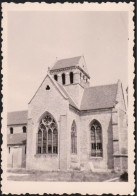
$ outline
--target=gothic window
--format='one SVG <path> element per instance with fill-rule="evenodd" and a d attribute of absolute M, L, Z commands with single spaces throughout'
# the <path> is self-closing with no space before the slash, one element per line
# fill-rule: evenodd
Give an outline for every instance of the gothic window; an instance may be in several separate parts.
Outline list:
<path fill-rule="evenodd" d="M 65 74 L 64 72 L 62 75 L 62 84 L 64 85 L 66 81 Z"/>
<path fill-rule="evenodd" d="M 47 151 L 47 130 L 45 128 L 43 131 L 43 153 L 46 153 Z"/>
<path fill-rule="evenodd" d="M 39 128 L 38 135 L 38 153 L 41 154 L 42 152 L 42 132 Z"/>
<path fill-rule="evenodd" d="M 102 157 L 103 153 L 102 144 L 102 131 L 100 123 L 96 120 L 94 120 L 91 124 L 90 128 L 91 130 L 90 129 L 91 133 L 90 131 L 91 135 L 91 141 L 90 139 L 91 143 L 90 141 L 91 147 L 91 156 L 94 157 Z"/>
<path fill-rule="evenodd" d="M 50 153 L 51 155 L 52 151 L 52 132 L 50 128 L 48 131 L 48 153 Z"/>
<path fill-rule="evenodd" d="M 74 120 L 71 127 L 71 152 L 72 154 L 76 154 L 77 152 L 77 135 L 76 124 Z"/>
<path fill-rule="evenodd" d="M 26 133 L 26 126 L 23 126 L 22 130 L 23 128 L 23 133 Z"/>
<path fill-rule="evenodd" d="M 13 134 L 13 127 L 10 127 L 10 134 Z"/>
<path fill-rule="evenodd" d="M 56 127 L 53 131 L 53 153 L 58 153 L 58 135 Z"/>
<path fill-rule="evenodd" d="M 48 113 L 47 112 L 43 119 L 40 121 L 38 134 L 37 139 L 37 153 L 40 154 L 57 154 L 58 152 L 58 136 L 57 125 L 53 117 Z"/>
<path fill-rule="evenodd" d="M 57 82 L 58 78 L 58 77 L 55 73 L 54 78 Z"/>
<path fill-rule="evenodd" d="M 73 84 L 73 80 L 74 80 L 73 76 L 73 72 L 70 72 L 70 84 Z"/>

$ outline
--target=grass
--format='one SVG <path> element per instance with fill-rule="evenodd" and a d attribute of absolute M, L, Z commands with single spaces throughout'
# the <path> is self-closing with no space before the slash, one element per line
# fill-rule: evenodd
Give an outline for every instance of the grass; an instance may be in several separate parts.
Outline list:
<path fill-rule="evenodd" d="M 110 172 L 100 172 L 82 171 L 45 171 L 31 170 L 19 169 L 13 170 L 8 170 L 8 180 L 17 181 L 53 181 L 76 182 L 100 182 L 114 178 L 118 177 L 119 179 L 119 174 Z"/>

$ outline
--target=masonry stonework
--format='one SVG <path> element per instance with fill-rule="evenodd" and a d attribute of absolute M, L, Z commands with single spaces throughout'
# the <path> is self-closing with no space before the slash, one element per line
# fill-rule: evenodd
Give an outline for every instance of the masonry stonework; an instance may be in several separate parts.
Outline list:
<path fill-rule="evenodd" d="M 58 170 L 71 170 L 75 169 L 84 170 L 100 171 L 117 170 L 115 171 L 123 170 L 127 170 L 128 167 L 127 162 L 128 153 L 127 148 L 127 117 L 122 85 L 120 81 L 116 84 L 93 87 L 89 87 L 89 76 L 84 58 L 80 56 L 81 57 L 76 57 L 57 61 L 53 67 L 51 68 L 40 86 L 30 101 L 28 106 L 27 117 L 25 117 L 27 126 L 27 131 L 26 144 L 22 144 L 24 135 L 20 138 L 21 143 L 16 150 L 17 150 L 19 155 L 18 158 L 20 162 L 20 167 L 25 167 L 29 169 L 45 170 L 49 171 Z M 55 144 L 53 129 L 50 137 L 49 132 L 49 119 L 54 120 L 52 125 L 56 124 L 57 136 L 57 140 Z M 24 121 L 16 122 L 11 122 L 13 120 L 9 121 L 14 128 L 16 133 L 18 133 L 23 125 Z M 42 146 L 44 145 L 44 141 L 46 141 L 46 151 L 41 150 L 41 145 L 38 149 L 39 141 L 42 141 Z M 12 153 L 8 155 L 8 165 L 12 165 Z M 26 146 L 26 153 L 22 149 L 25 159 L 24 164 L 21 157 L 21 148 L 25 149 Z M 62 74 L 65 74 L 65 83 L 62 83 Z M 70 72 L 73 72 L 73 77 L 70 83 Z M 20 117 L 21 112 L 14 113 Z M 57 75 L 57 80 L 55 80 L 54 75 Z M 47 135 L 44 137 L 44 129 Z M 72 126 L 75 121 L 75 128 Z M 9 124 L 8 127 L 8 132 L 10 135 L 9 128 Z M 12 152 L 14 149 L 10 148 Z M 42 121 L 44 124 L 40 124 Z"/>

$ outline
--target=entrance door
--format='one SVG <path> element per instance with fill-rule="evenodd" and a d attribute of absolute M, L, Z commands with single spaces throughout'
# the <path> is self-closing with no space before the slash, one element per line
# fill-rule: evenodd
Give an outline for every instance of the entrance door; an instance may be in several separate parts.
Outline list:
<path fill-rule="evenodd" d="M 21 168 L 22 166 L 22 148 L 20 147 L 15 147 L 13 148 L 12 159 L 12 167 L 15 168 Z"/>

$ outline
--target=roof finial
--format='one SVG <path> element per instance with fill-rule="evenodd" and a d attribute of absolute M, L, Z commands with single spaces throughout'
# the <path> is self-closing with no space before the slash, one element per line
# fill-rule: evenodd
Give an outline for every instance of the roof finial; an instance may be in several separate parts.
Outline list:
<path fill-rule="evenodd" d="M 50 71 L 50 67 L 48 67 L 48 72 L 47 70 L 48 74 Z"/>

